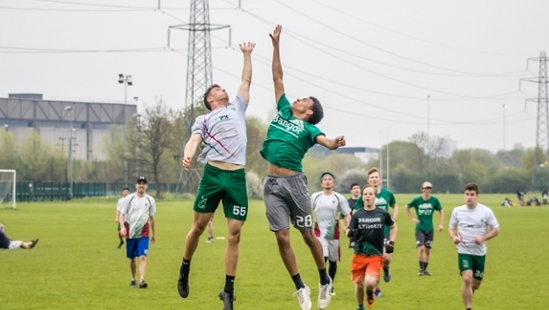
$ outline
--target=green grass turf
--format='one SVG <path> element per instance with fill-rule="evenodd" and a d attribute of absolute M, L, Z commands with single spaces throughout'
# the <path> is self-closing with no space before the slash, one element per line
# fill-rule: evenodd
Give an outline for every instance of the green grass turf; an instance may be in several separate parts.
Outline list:
<path fill-rule="evenodd" d="M 216 240 L 211 244 L 205 243 L 207 234 L 203 235 L 192 263 L 191 294 L 187 299 L 181 299 L 175 290 L 185 237 L 192 221 L 192 204 L 191 200 L 173 201 L 159 201 L 157 211 L 157 243 L 150 246 L 147 273 L 148 289 L 133 289 L 129 287 L 130 273 L 124 249 L 116 249 L 118 242 L 114 220 L 116 198 L 65 202 L 19 203 L 16 210 L 8 209 L 5 204 L 0 207 L 0 220 L 11 238 L 29 240 L 40 236 L 40 242 L 34 250 L 0 251 L 0 309 L 222 309 L 222 303 L 216 298 L 224 282 L 223 256 L 225 240 Z M 546 293 L 549 289 L 549 241 L 549 207 L 499 207 L 505 195 L 481 195 L 480 202 L 492 207 L 501 225 L 500 235 L 488 243 L 487 267 L 483 284 L 474 297 L 474 309 L 546 309 Z M 419 277 L 413 225 L 406 216 L 403 205 L 415 195 L 396 195 L 401 208 L 398 217 L 399 232 L 391 270 L 393 278 L 390 283 L 382 283 L 383 296 L 376 301 L 375 309 L 463 309 L 460 292 L 461 280 L 458 274 L 456 249 L 447 235 L 447 224 L 452 208 L 463 203 L 462 195 L 438 195 L 446 212 L 445 231 L 436 233 L 429 269 L 433 277 Z M 296 299 L 292 295 L 294 287 L 279 256 L 274 236 L 268 229 L 262 201 L 251 201 L 249 216 L 242 233 L 240 258 L 236 281 L 236 309 L 299 309 Z M 335 285 L 337 295 L 333 297 L 330 309 L 357 309 L 349 271 L 352 250 L 346 248 L 348 241 L 343 239 L 342 260 L 339 264 Z M 309 251 L 296 230 L 292 228 L 292 241 L 303 280 L 311 289 L 314 310 L 318 291 L 318 275 Z M 226 224 L 222 213 L 220 209 L 213 223 L 215 236 L 225 236 Z"/>

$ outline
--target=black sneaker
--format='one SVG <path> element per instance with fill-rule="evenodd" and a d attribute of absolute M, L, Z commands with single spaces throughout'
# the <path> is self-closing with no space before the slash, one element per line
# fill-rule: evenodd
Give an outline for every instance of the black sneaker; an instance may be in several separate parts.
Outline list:
<path fill-rule="evenodd" d="M 120 242 L 117 248 L 121 248 L 124 244 L 124 241 L 122 240 L 120 240 Z"/>
<path fill-rule="evenodd" d="M 135 279 L 131 281 L 130 284 L 131 287 L 136 287 L 137 285 L 137 283 Z"/>
<path fill-rule="evenodd" d="M 179 276 L 177 287 L 179 295 L 183 298 L 187 298 L 189 294 L 190 288 L 188 282 L 188 278 L 181 274 L 180 273 L 180 278 Z"/>
<path fill-rule="evenodd" d="M 37 239 L 33 240 L 31 240 L 31 243 L 30 248 L 34 248 L 37 243 L 38 243 L 39 239 L 38 237 Z"/>
<path fill-rule="evenodd" d="M 147 288 L 148 286 L 148 285 L 143 279 L 139 284 L 139 288 L 142 289 Z"/>
<path fill-rule="evenodd" d="M 228 293 L 223 290 L 222 289 L 218 296 L 223 301 L 224 305 L 223 310 L 233 310 L 233 301 L 235 300 L 234 296 L 232 296 Z"/>

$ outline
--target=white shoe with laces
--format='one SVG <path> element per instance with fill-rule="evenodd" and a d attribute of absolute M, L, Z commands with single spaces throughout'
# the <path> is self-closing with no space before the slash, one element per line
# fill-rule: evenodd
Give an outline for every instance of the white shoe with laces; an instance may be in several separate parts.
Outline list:
<path fill-rule="evenodd" d="M 333 279 L 329 278 L 330 282 L 328 284 L 324 285 L 319 285 L 319 291 L 318 302 L 317 304 L 319 309 L 323 309 L 327 308 L 330 303 L 332 295 L 331 296 L 332 286 L 332 280 Z"/>
<path fill-rule="evenodd" d="M 302 310 L 310 310 L 312 306 L 312 304 L 310 298 L 310 289 L 305 285 L 306 286 L 302 288 L 293 294 L 293 296 L 297 296 L 299 304 Z"/>

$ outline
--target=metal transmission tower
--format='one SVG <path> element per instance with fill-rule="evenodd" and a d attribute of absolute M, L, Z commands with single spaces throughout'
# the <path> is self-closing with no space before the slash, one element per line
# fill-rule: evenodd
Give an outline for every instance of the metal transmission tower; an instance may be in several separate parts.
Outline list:
<path fill-rule="evenodd" d="M 544 163 L 541 162 L 544 156 L 539 153 L 544 152 L 546 156 L 549 154 L 549 104 L 547 86 L 548 88 L 547 69 L 547 58 L 545 52 L 541 52 L 540 57 L 530 58 L 528 60 L 539 61 L 539 74 L 538 78 L 521 79 L 521 80 L 538 83 L 538 94 L 537 98 L 527 99 L 527 101 L 537 102 L 537 113 L 536 136 L 536 146 L 533 167 L 533 173 L 532 177 L 531 190 L 534 191 L 538 183 L 543 182 L 547 188 L 547 184 L 546 180 L 538 175 L 540 166 L 544 166 Z"/>
<path fill-rule="evenodd" d="M 187 30 L 189 33 L 188 44 L 186 89 L 185 112 L 181 148 L 179 156 L 175 156 L 180 162 L 183 157 L 183 153 L 185 144 L 190 137 L 190 128 L 195 118 L 194 111 L 194 105 L 202 101 L 201 98 L 204 92 L 212 83 L 211 42 L 211 31 L 218 30 L 231 27 L 228 25 L 211 24 L 209 16 L 209 4 L 208 0 L 190 0 L 190 14 L 189 23 L 169 27 L 168 31 L 172 29 Z M 183 192 L 190 178 L 198 176 L 196 170 L 192 169 L 187 174 L 180 163 L 179 168 L 179 181 L 177 193 Z M 169 48 L 169 34 L 168 32 L 168 46 Z"/>

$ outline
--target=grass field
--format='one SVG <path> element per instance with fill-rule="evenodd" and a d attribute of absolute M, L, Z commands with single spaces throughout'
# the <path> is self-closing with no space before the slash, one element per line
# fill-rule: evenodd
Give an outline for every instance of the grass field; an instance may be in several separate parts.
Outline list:
<path fill-rule="evenodd" d="M 11 238 L 29 240 L 40 236 L 40 242 L 34 250 L 0 251 L 0 309 L 222 309 L 222 304 L 216 297 L 224 282 L 223 256 L 225 240 L 217 240 L 211 244 L 205 243 L 206 233 L 202 238 L 192 263 L 191 294 L 187 299 L 181 299 L 175 289 L 182 253 L 184 239 L 192 221 L 192 204 L 191 200 L 175 201 L 159 201 L 157 209 L 157 243 L 150 246 L 147 275 L 148 289 L 133 289 L 129 287 L 130 273 L 124 249 L 117 249 L 116 225 L 114 221 L 116 198 L 99 200 L 83 200 L 67 202 L 19 203 L 16 210 L 0 206 L 0 220 Z M 549 288 L 549 207 L 499 207 L 505 195 L 481 195 L 480 202 L 492 207 L 501 225 L 500 235 L 488 243 L 487 269 L 481 289 L 474 295 L 474 309 L 547 309 L 547 297 L 543 297 Z M 446 213 L 445 231 L 436 233 L 429 269 L 433 277 L 419 277 L 413 225 L 406 216 L 402 206 L 415 195 L 396 195 L 401 208 L 397 222 L 399 230 L 393 261 L 391 282 L 382 284 L 383 296 L 376 301 L 375 309 L 463 309 L 460 292 L 461 281 L 458 274 L 456 249 L 447 235 L 447 222 L 453 207 L 462 204 L 462 195 L 438 195 Z M 268 229 L 262 201 L 251 201 L 249 216 L 242 233 L 240 259 L 235 288 L 236 298 L 235 309 L 300 309 L 293 295 L 294 286 L 279 257 L 274 236 Z M 330 309 L 357 309 L 349 272 L 351 249 L 342 248 L 342 257 L 334 284 L 337 295 L 333 297 Z M 297 231 L 292 230 L 292 239 L 302 277 L 311 290 L 314 309 L 318 292 L 318 274 L 308 250 Z M 215 236 L 225 236 L 225 220 L 219 209 L 214 222 Z"/>

